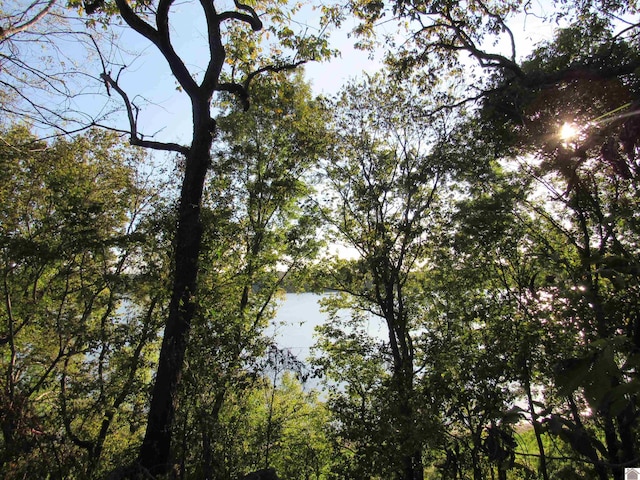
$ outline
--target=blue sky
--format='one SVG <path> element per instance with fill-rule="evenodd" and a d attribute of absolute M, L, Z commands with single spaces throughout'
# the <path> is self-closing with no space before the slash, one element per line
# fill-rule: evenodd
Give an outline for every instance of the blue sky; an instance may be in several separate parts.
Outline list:
<path fill-rule="evenodd" d="M 190 105 L 186 94 L 176 90 L 176 84 L 162 56 L 144 39 L 127 28 L 121 28 L 120 43 L 133 52 L 142 52 L 141 56 L 121 60 L 121 53 L 115 48 L 108 57 L 117 63 L 127 63 L 127 67 L 121 76 L 121 84 L 141 108 L 139 118 L 140 130 L 148 135 L 155 134 L 155 139 L 161 141 L 175 141 L 186 144 L 190 141 Z M 306 75 L 316 94 L 332 95 L 349 80 L 365 72 L 373 72 L 381 67 L 381 53 L 375 60 L 369 59 L 369 53 L 357 50 L 353 46 L 355 40 L 348 35 L 355 22 L 347 20 L 341 29 L 332 33 L 331 46 L 341 51 L 340 56 L 325 63 L 312 62 L 305 66 Z M 204 62 L 208 59 L 205 38 L 206 27 L 199 11 L 194 10 L 194 2 L 178 3 L 174 16 L 172 39 L 177 50 L 194 74 L 204 69 Z M 548 26 L 543 26 L 539 20 L 532 16 L 517 18 L 513 23 L 513 30 L 522 55 L 528 53 L 533 45 L 541 40 L 550 38 L 552 33 Z M 318 12 L 307 10 L 302 15 L 301 22 L 312 25 L 317 19 Z M 125 122 L 119 122 L 119 128 L 128 128 Z M 504 47 L 499 44 L 491 48 L 499 50 Z M 114 97 L 115 105 L 121 99 Z"/>
<path fill-rule="evenodd" d="M 106 38 L 111 34 L 115 35 L 116 44 L 106 41 L 101 44 L 101 53 L 109 62 L 112 76 L 117 76 L 121 65 L 126 65 L 119 76 L 119 83 L 139 108 L 139 131 L 159 141 L 168 141 L 188 144 L 191 138 L 191 121 L 190 104 L 186 94 L 177 90 L 177 85 L 164 59 L 155 47 L 116 18 L 103 34 Z M 113 109 L 120 112 L 101 124 L 128 131 L 128 123 L 123 112 L 123 101 L 114 91 L 108 100 L 104 85 L 98 78 L 101 71 L 97 56 L 88 54 L 81 42 L 88 38 L 61 35 L 54 48 L 50 49 L 52 59 L 48 68 L 57 71 L 67 84 L 82 91 L 82 95 L 72 99 L 61 97 L 42 100 L 60 104 L 61 109 L 97 115 Z M 373 72 L 381 67 L 381 52 L 375 60 L 369 59 L 370 53 L 357 50 L 352 46 L 356 40 L 348 35 L 355 24 L 355 19 L 346 19 L 341 29 L 332 33 L 330 45 L 341 53 L 338 57 L 324 63 L 310 63 L 305 66 L 306 75 L 316 94 L 333 95 L 349 80 L 367 72 Z M 208 57 L 205 24 L 197 1 L 177 0 L 171 12 L 172 40 L 176 49 L 193 73 L 204 70 Z M 550 28 L 540 26 L 536 17 L 529 17 L 526 21 L 514 26 L 514 33 L 519 36 L 518 42 L 525 47 L 520 51 L 525 54 L 535 42 L 551 36 Z M 313 34 L 320 12 L 305 6 L 294 26 L 309 28 Z M 20 45 L 21 54 L 30 49 L 29 53 L 36 63 L 42 54 L 39 44 L 26 42 Z M 84 74 L 73 76 L 73 61 L 79 64 L 78 69 L 94 77 L 91 81 Z M 380 26 L 388 33 L 394 28 L 394 21 L 389 21 Z M 232 5 L 231 0 L 216 0 L 216 4 L 225 3 Z M 74 125 L 67 125 L 68 130 L 73 130 Z M 491 48 L 501 49 L 500 44 Z M 66 65 L 59 66 L 62 59 Z M 19 3 L 27 0 L 13 0 Z"/>
<path fill-rule="evenodd" d="M 119 82 L 130 97 L 140 108 L 139 119 L 140 131 L 148 135 L 155 134 L 155 139 L 161 141 L 176 141 L 187 144 L 191 135 L 190 103 L 186 94 L 176 89 L 177 85 L 163 57 L 147 40 L 126 27 L 115 27 L 118 45 L 133 54 L 123 54 L 121 48 L 106 48 L 102 53 L 111 63 L 128 65 L 120 75 Z M 380 67 L 380 62 L 369 58 L 366 52 L 355 50 L 353 46 L 354 40 L 348 36 L 349 25 L 332 35 L 332 46 L 340 50 L 340 55 L 327 63 L 310 62 L 305 66 L 306 76 L 312 85 L 315 94 L 333 95 L 349 79 L 359 75 L 364 71 L 374 71 Z M 177 52 L 191 71 L 196 75 L 205 68 L 208 55 L 205 36 L 206 26 L 193 2 L 182 2 L 172 13 L 172 41 Z M 317 11 L 308 10 L 302 13 L 301 23 L 311 24 L 311 32 L 317 19 Z M 127 128 L 126 118 L 122 116 L 116 120 L 119 128 Z M 112 105 L 116 108 L 121 100 L 117 95 L 112 95 Z M 113 66 L 112 77 L 118 72 Z M 93 108 L 99 103 L 94 101 Z"/>

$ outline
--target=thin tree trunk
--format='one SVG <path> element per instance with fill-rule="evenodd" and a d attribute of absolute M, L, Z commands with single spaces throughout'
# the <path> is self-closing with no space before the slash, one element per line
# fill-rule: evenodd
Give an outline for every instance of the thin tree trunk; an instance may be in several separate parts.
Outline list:
<path fill-rule="evenodd" d="M 547 468 L 546 457 L 542 437 L 542 431 L 540 423 L 538 421 L 538 415 L 535 410 L 531 388 L 529 367 L 525 359 L 524 364 L 524 385 L 533 427 L 540 456 L 539 458 L 538 473 L 542 475 L 543 480 L 549 480 Z"/>

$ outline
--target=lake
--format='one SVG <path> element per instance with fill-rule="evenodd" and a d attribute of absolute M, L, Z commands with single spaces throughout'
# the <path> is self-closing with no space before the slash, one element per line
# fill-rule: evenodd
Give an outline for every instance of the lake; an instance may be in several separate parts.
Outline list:
<path fill-rule="evenodd" d="M 314 335 L 314 327 L 322 324 L 328 319 L 328 315 L 320 310 L 319 300 L 324 296 L 332 294 L 296 293 L 287 293 L 284 300 L 280 304 L 275 319 L 275 325 L 269 327 L 267 334 L 272 336 L 280 348 L 287 349 L 301 360 L 306 360 L 309 355 L 310 349 L 315 342 Z M 369 323 L 368 328 L 369 334 L 382 338 L 386 337 L 382 324 L 379 320 L 372 318 Z"/>
<path fill-rule="evenodd" d="M 267 334 L 272 336 L 280 348 L 287 349 L 301 360 L 307 360 L 311 346 L 315 343 L 313 336 L 315 326 L 323 324 L 328 318 L 327 314 L 320 311 L 319 299 L 324 295 L 312 293 L 287 293 L 284 300 L 279 302 L 279 306 L 275 319 L 275 324 L 269 327 Z"/>

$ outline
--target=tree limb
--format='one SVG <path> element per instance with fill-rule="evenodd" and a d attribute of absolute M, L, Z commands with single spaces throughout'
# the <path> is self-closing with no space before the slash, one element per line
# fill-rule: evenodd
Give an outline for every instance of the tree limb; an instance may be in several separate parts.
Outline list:
<path fill-rule="evenodd" d="M 490 17 L 494 19 L 500 26 L 504 32 L 506 32 L 510 40 L 511 55 L 510 59 L 512 62 L 516 62 L 516 50 L 515 39 L 512 31 L 506 24 L 504 18 L 500 15 L 491 11 L 487 5 L 483 1 L 479 0 L 478 3 L 483 11 Z"/>
<path fill-rule="evenodd" d="M 243 106 L 244 111 L 246 111 L 250 108 L 249 91 L 249 87 L 252 80 L 257 76 L 263 73 L 268 72 L 276 73 L 282 71 L 293 70 L 308 61 L 306 60 L 301 60 L 293 63 L 280 65 L 268 65 L 260 68 L 248 74 L 243 84 L 231 82 L 227 82 L 218 84 L 215 90 L 228 92 L 238 97 Z"/>
<path fill-rule="evenodd" d="M 213 92 L 219 80 L 226 56 L 226 52 L 222 40 L 222 35 L 220 27 L 221 21 L 215 9 L 213 2 L 209 0 L 200 0 L 205 16 L 207 26 L 208 42 L 210 59 L 201 84 L 201 88 L 208 92 Z"/>
<path fill-rule="evenodd" d="M 108 73 L 103 72 L 100 77 L 117 92 L 122 98 L 126 108 L 130 127 L 130 143 L 132 145 L 164 151 L 171 151 L 186 155 L 189 153 L 189 148 L 175 143 L 169 143 L 145 140 L 140 137 L 137 131 L 137 123 L 133 111 L 133 107 L 126 93 Z"/>
<path fill-rule="evenodd" d="M 454 32 L 455 37 L 461 42 L 463 49 L 468 51 L 471 55 L 477 59 L 482 67 L 487 67 L 498 66 L 510 70 L 517 76 L 522 76 L 523 73 L 519 65 L 514 61 L 502 55 L 487 52 L 478 48 L 468 33 L 462 28 L 465 24 L 462 22 L 454 20 L 449 13 L 443 15 L 449 22 L 445 27 Z M 503 22 L 504 28 L 506 27 Z"/>
<path fill-rule="evenodd" d="M 159 32 L 135 13 L 126 0 L 115 0 L 116 5 L 124 21 L 135 31 L 152 42 L 154 44 L 158 47 L 159 39 Z"/>
<path fill-rule="evenodd" d="M 9 37 L 16 34 L 24 31 L 28 29 L 34 25 L 47 15 L 51 10 L 57 1 L 58 0 L 49 0 L 46 6 L 30 19 L 23 23 L 15 26 L 10 26 L 6 28 L 0 27 L 0 43 Z"/>
<path fill-rule="evenodd" d="M 230 82 L 225 82 L 217 84 L 216 91 L 228 92 L 234 95 L 239 99 L 243 106 L 243 110 L 246 111 L 249 109 L 250 105 L 249 99 L 249 95 L 247 90 L 242 84 Z"/>
<path fill-rule="evenodd" d="M 154 44 L 165 58 L 175 78 L 191 98 L 198 94 L 197 85 L 186 67 L 171 45 L 169 36 L 168 17 L 168 12 L 173 0 L 164 0 L 160 2 L 156 17 L 157 25 L 157 29 L 153 27 L 137 15 L 126 0 L 115 0 L 118 9 L 123 19 L 131 28 Z"/>
<path fill-rule="evenodd" d="M 307 60 L 299 60 L 299 61 L 291 63 L 279 65 L 268 65 L 260 68 L 250 73 L 247 77 L 244 83 L 244 88 L 248 90 L 250 82 L 257 76 L 263 73 L 268 72 L 276 73 L 282 71 L 293 70 L 307 62 Z"/>
<path fill-rule="evenodd" d="M 236 11 L 226 11 L 220 14 L 218 18 L 222 21 L 229 19 L 236 19 L 248 23 L 254 31 L 258 31 L 263 28 L 263 24 L 256 12 L 253 8 L 245 4 L 240 3 L 238 0 L 233 0 L 236 8 L 249 13 L 244 13 Z"/>

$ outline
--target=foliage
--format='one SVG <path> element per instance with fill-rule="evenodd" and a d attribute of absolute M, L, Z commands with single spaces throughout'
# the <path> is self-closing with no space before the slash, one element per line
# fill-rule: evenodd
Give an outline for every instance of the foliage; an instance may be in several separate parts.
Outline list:
<path fill-rule="evenodd" d="M 43 477 L 46 472 L 57 478 L 90 477 L 118 457 L 129 456 L 140 428 L 139 416 L 145 404 L 145 393 L 158 321 L 164 302 L 164 264 L 154 264 L 151 224 L 145 219 L 151 212 L 149 202 L 159 200 L 142 182 L 136 170 L 143 159 L 141 152 L 125 147 L 112 135 L 94 131 L 70 141 L 59 140 L 50 145 L 38 141 L 23 127 L 2 132 L 1 198 L 4 206 L 1 219 L 3 295 L 1 348 L 2 352 L 2 469 L 4 478 Z"/>
<path fill-rule="evenodd" d="M 594 477 L 605 478 L 610 474 L 622 475 L 620 465 L 636 459 L 635 375 L 628 368 L 635 363 L 634 328 L 637 308 L 635 300 L 636 229 L 624 205 L 634 204 L 636 156 L 635 116 L 621 113 L 637 100 L 637 79 L 633 69 L 609 69 L 604 51 L 611 52 L 617 65 L 634 65 L 636 55 L 631 42 L 614 38 L 606 27 L 595 21 L 587 28 L 571 27 L 559 32 L 554 42 L 540 47 L 522 67 L 542 79 L 555 79 L 549 84 L 529 85 L 527 81 L 508 83 L 507 92 L 518 92 L 519 103 L 511 103 L 516 96 L 508 96 L 506 101 L 517 115 L 508 120 L 510 152 L 522 155 L 515 161 L 523 182 L 533 186 L 514 208 L 513 222 L 521 228 L 517 244 L 521 267 L 507 277 L 503 287 L 515 292 L 523 291 L 543 305 L 533 308 L 528 301 L 519 300 L 519 309 L 528 323 L 535 322 L 534 339 L 521 338 L 518 344 L 536 347 L 527 355 L 528 365 L 519 380 L 526 391 L 531 384 L 526 378 L 532 373 L 547 382 L 543 403 L 529 399 L 529 410 L 536 433 L 540 438 L 543 429 L 556 436 L 591 466 L 579 467 Z M 575 121 L 579 127 L 572 138 L 560 138 L 557 130 L 563 122 Z M 584 72 L 585 62 L 597 67 L 600 74 L 593 77 L 567 76 L 567 72 Z M 498 121 L 496 103 L 487 100 L 484 112 L 491 125 Z M 539 415 L 545 417 L 540 425 L 536 419 Z"/>
<path fill-rule="evenodd" d="M 294 375 L 286 373 L 278 378 L 276 385 L 265 375 L 251 390 L 231 395 L 221 412 L 216 434 L 221 439 L 216 444 L 216 458 L 224 459 L 217 478 L 235 478 L 243 472 L 252 471 L 262 468 L 268 455 L 270 463 L 282 478 L 319 480 L 325 478 L 332 454 L 324 428 L 329 420 L 328 413 L 316 393 L 306 392 Z"/>
<path fill-rule="evenodd" d="M 634 40 L 612 35 L 607 24 L 593 17 L 591 23 L 579 23 L 559 32 L 554 42 L 542 46 L 517 68 L 502 57 L 495 59 L 501 73 L 477 118 L 452 131 L 452 152 L 439 158 L 476 159 L 463 165 L 468 174 L 457 175 L 456 194 L 451 197 L 447 214 L 431 219 L 429 231 L 439 233 L 421 245 L 422 260 L 412 263 L 400 287 L 419 333 L 410 338 L 417 372 L 414 394 L 435 425 L 425 455 L 445 476 L 470 475 L 479 480 L 496 471 L 500 479 L 510 475 L 564 476 L 571 469 L 599 478 L 621 474 L 619 465 L 636 460 L 634 348 L 635 300 L 635 222 L 626 207 L 634 204 L 636 162 L 635 116 L 633 110 L 636 92 Z M 401 203 L 355 215 L 368 198 L 387 198 L 385 178 L 363 161 L 352 169 L 329 167 L 344 173 L 338 192 L 350 201 L 329 203 L 338 212 L 339 230 L 360 251 L 361 259 L 335 264 L 329 277 L 352 297 L 348 303 L 333 302 L 335 307 L 348 305 L 380 315 L 375 305 L 378 268 L 385 264 L 385 253 L 368 257 L 383 241 L 389 228 L 371 229 L 371 222 Z M 353 317 L 353 336 L 345 336 L 345 325 L 324 327 L 322 344 L 327 356 L 321 363 L 326 372 L 354 387 L 335 394 L 343 402 L 350 398 L 354 405 L 344 415 L 335 399 L 330 404 L 340 421 L 339 436 L 348 432 L 361 398 L 374 419 L 376 439 L 363 440 L 356 451 L 368 456 L 360 476 L 376 476 L 388 462 L 376 463 L 376 448 L 391 436 L 381 428 L 384 409 L 376 403 L 394 396 L 379 386 L 384 384 L 394 354 L 378 359 L 378 372 L 366 390 L 356 389 L 369 361 L 356 352 L 377 350 L 356 327 L 367 317 Z M 533 425 L 538 460 L 534 467 L 524 464 L 513 443 L 514 425 L 526 419 Z M 385 144 L 370 133 L 383 116 L 379 107 L 368 107 L 371 117 L 350 114 L 349 125 L 357 125 L 361 118 L 376 118 L 356 137 L 362 151 Z M 560 140 L 556 133 L 567 110 L 586 123 L 574 139 Z M 359 375 L 337 375 L 339 352 L 350 354 Z M 549 458 L 549 437 L 564 443 L 554 449 L 564 460 Z M 375 179 L 367 187 L 357 191 L 358 174 Z M 369 153 L 366 161 L 381 165 L 381 157 Z M 585 78 L 590 68 L 598 69 L 599 78 Z M 473 132 L 471 143 L 455 132 Z M 421 119 L 440 109 L 424 108 Z M 340 153 L 348 159 L 355 147 Z M 513 408 L 519 397 L 526 406 Z M 392 186 L 404 185 L 398 175 Z M 411 118 L 406 107 L 396 109 Z M 402 160 L 391 161 L 391 165 L 402 166 Z M 612 64 L 603 52 L 612 53 Z"/>
<path fill-rule="evenodd" d="M 448 151 L 449 129 L 448 118 L 425 116 L 430 104 L 408 85 L 396 85 L 379 76 L 346 87 L 336 101 L 334 127 L 335 143 L 325 167 L 324 181 L 329 185 L 323 203 L 323 215 L 338 240 L 357 250 L 361 258 L 348 262 L 334 262 L 326 280 L 326 286 L 346 293 L 327 304 L 335 321 L 339 308 L 349 307 L 357 312 L 348 330 L 338 322 L 322 331 L 325 337 L 322 341 L 327 359 L 321 362 L 332 381 L 348 381 L 343 377 L 348 371 L 353 390 L 334 391 L 333 408 L 341 421 L 342 448 L 355 448 L 358 453 L 350 471 L 341 473 L 355 479 L 382 473 L 388 478 L 422 478 L 422 459 L 428 415 L 415 391 L 418 354 L 415 343 L 416 332 L 423 328 L 413 284 L 412 272 L 428 259 L 428 244 L 437 233 L 440 221 L 446 214 L 441 195 L 442 186 L 456 173 L 457 161 Z M 360 333 L 357 325 L 364 317 L 361 313 L 369 312 L 383 323 L 387 342 L 375 345 Z M 370 378 L 376 372 L 386 372 L 387 377 Z M 349 352 L 345 360 L 338 360 L 339 352 Z M 345 361 L 352 365 L 339 367 Z"/>
<path fill-rule="evenodd" d="M 72 6 L 81 8 L 107 25 L 117 17 L 158 53 L 176 81 L 178 90 L 184 93 L 190 105 L 193 130 L 191 138 L 186 144 L 150 139 L 138 130 L 138 109 L 129 93 L 121 84 L 121 69 L 115 74 L 106 56 L 101 56 L 103 72 L 99 75 L 109 94 L 112 90 L 121 98 L 127 114 L 130 142 L 137 146 L 176 153 L 184 157 L 184 170 L 177 209 L 171 294 L 162 345 L 148 415 L 147 428 L 137 461 L 113 473 L 118 477 L 132 477 L 142 474 L 165 475 L 171 472 L 175 422 L 178 409 L 185 358 L 189 349 L 190 331 L 199 307 L 204 301 L 197 294 L 205 228 L 202 211 L 207 174 L 214 162 L 211 155 L 214 138 L 218 131 L 212 100 L 219 94 L 234 95 L 245 111 L 250 107 L 250 85 L 263 74 L 283 72 L 294 69 L 307 61 L 324 58 L 330 54 L 322 31 L 317 35 L 307 35 L 306 30 L 295 32 L 290 14 L 299 8 L 285 1 L 245 4 L 235 0 L 233 6 L 220 2 L 192 3 L 189 21 L 181 28 L 190 30 L 193 18 L 201 19 L 206 32 L 195 59 L 191 63 L 188 51 L 180 54 L 173 30 L 180 16 L 172 1 L 142 2 L 88 0 L 83 2 L 72 2 Z M 246 299 L 251 283 L 244 283 L 239 316 L 245 315 Z M 272 43 L 266 38 L 269 33 L 276 33 L 277 41 Z M 262 224 L 254 234 L 260 239 Z M 220 172 L 224 183 L 227 172 Z M 269 21 L 278 27 L 265 26 Z"/>
<path fill-rule="evenodd" d="M 312 99 L 310 87 L 294 69 L 306 61 L 333 55 L 322 30 L 311 37 L 291 19 L 305 7 L 283 1 L 196 5 L 205 28 L 204 55 L 175 50 L 178 9 L 170 2 L 71 2 L 90 24 L 113 30 L 116 17 L 157 48 L 192 108 L 193 136 L 186 145 L 155 140 L 138 130 L 138 108 L 124 85 L 125 72 L 103 55 L 101 83 L 124 102 L 132 144 L 179 154 L 183 181 L 177 206 L 168 204 L 140 178 L 141 151 L 124 147 L 113 135 L 93 131 L 69 140 L 39 141 L 25 128 L 7 126 L 0 134 L 0 242 L 3 303 L 0 312 L 0 471 L 3 477 L 120 478 L 142 475 L 234 479 L 252 470 L 274 466 L 283 478 L 395 478 L 413 480 L 428 478 L 620 478 L 624 466 L 639 462 L 638 368 L 640 344 L 638 183 L 640 148 L 637 5 L 627 2 L 557 2 L 542 22 L 557 22 L 553 37 L 523 57 L 511 28 L 519 15 L 532 13 L 530 2 L 351 1 L 348 9 L 358 17 L 361 47 L 374 39 L 380 20 L 392 14 L 405 39 L 386 38 L 388 70 L 347 85 L 334 100 Z M 329 321 L 319 328 L 314 368 L 325 378 L 323 396 L 302 388 L 309 373 L 300 361 L 264 336 L 283 286 L 307 269 L 318 275 L 308 283 L 337 291 L 324 299 Z M 30 95 L 42 84 L 67 93 L 59 78 L 41 76 L 26 63 L 19 43 L 63 24 L 55 3 L 4 7 L 0 14 L 1 108 L 19 113 L 39 108 Z M 323 239 L 354 248 L 357 258 L 313 260 Z M 345 17 L 336 6 L 323 6 L 324 22 L 341 22 Z M 59 128 L 69 127 L 54 108 L 38 111 Z M 160 327 L 165 327 L 161 351 L 157 344 Z"/>

